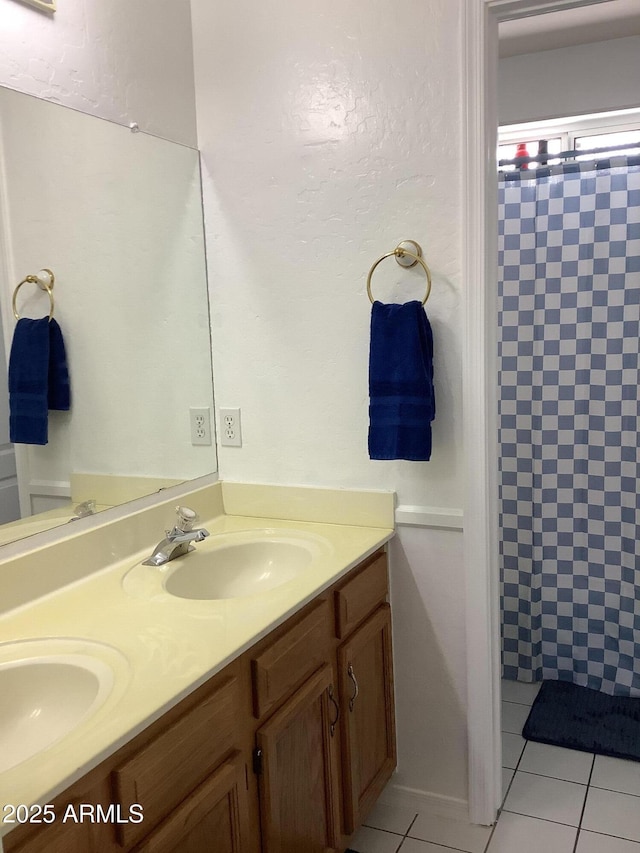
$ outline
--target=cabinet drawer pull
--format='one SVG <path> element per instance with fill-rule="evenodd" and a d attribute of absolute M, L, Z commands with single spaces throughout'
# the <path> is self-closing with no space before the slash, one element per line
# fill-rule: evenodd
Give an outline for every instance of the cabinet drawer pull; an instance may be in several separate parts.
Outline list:
<path fill-rule="evenodd" d="M 353 668 L 352 664 L 349 664 L 347 672 L 349 677 L 352 681 L 354 686 L 354 692 L 352 696 L 349 700 L 349 706 L 350 712 L 353 712 L 355 701 L 359 694 L 359 687 Z"/>
<path fill-rule="evenodd" d="M 340 710 L 339 705 L 333 694 L 333 686 L 331 685 L 328 689 L 328 695 L 330 700 L 333 704 L 335 708 L 336 714 L 335 719 L 331 722 L 330 727 L 330 733 L 332 737 L 334 736 L 336 727 L 340 716 Z"/>

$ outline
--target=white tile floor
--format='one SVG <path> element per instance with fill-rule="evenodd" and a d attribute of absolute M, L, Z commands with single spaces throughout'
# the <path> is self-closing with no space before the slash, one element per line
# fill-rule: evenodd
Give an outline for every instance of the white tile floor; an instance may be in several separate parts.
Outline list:
<path fill-rule="evenodd" d="M 474 826 L 378 804 L 367 819 L 367 824 L 353 838 L 351 847 L 359 853 L 541 853 L 640 853 L 640 762 L 626 761 L 525 741 L 520 733 L 539 686 L 505 681 L 503 685 L 503 767 L 504 803 L 498 822 L 493 828 Z"/>

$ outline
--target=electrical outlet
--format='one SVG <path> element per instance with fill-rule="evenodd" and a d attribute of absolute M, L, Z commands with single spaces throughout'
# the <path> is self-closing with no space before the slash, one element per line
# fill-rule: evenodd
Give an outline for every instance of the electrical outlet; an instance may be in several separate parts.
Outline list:
<path fill-rule="evenodd" d="M 207 407 L 203 408 L 190 408 L 191 445 L 212 445 L 211 434 L 211 428 L 210 409 Z"/>
<path fill-rule="evenodd" d="M 222 408 L 219 410 L 220 432 L 220 444 L 223 446 L 231 446 L 238 447 L 242 446 L 241 424 L 240 417 L 240 408 Z"/>

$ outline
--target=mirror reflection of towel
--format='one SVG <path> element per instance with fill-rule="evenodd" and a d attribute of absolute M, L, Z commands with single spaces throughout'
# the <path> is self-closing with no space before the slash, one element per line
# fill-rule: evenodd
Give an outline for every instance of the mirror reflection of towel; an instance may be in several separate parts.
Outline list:
<path fill-rule="evenodd" d="M 64 341 L 60 327 L 56 320 L 45 317 L 37 320 L 23 318 L 17 321 L 11 348 L 8 375 L 10 411 L 10 441 L 14 443 L 45 445 L 48 441 L 48 409 L 70 410 L 70 386 Z"/>
<path fill-rule="evenodd" d="M 431 327 L 421 302 L 413 301 L 402 304 L 384 304 L 377 301 L 372 305 L 369 374 L 370 412 L 369 455 L 371 459 L 403 459 L 413 461 L 428 461 L 431 456 L 431 423 L 435 416 L 435 398 L 433 380 L 433 340 Z"/>

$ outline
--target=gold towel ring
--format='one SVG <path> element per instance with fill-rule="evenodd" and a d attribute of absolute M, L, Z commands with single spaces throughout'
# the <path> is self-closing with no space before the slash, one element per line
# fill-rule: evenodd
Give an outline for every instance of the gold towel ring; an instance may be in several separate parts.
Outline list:
<path fill-rule="evenodd" d="M 50 275 L 51 283 L 47 284 L 34 275 L 27 275 L 15 288 L 12 301 L 13 312 L 16 320 L 21 319 L 17 310 L 17 295 L 20 288 L 24 283 L 34 283 L 48 294 L 50 303 L 49 321 L 52 319 L 54 311 L 54 299 L 52 289 L 55 279 L 53 272 L 48 269 L 42 270 Z"/>
<path fill-rule="evenodd" d="M 432 284 L 430 271 L 424 260 L 420 256 L 400 247 L 396 247 L 393 251 L 385 254 L 374 263 L 369 272 L 367 279 L 367 293 L 371 303 L 374 304 L 371 288 L 371 281 L 373 273 L 378 265 L 386 258 L 393 257 L 397 258 L 406 256 L 413 259 L 413 264 L 418 263 L 422 266 L 425 272 L 427 280 L 427 288 L 426 293 L 422 302 L 423 306 L 428 299 L 431 291 Z"/>

